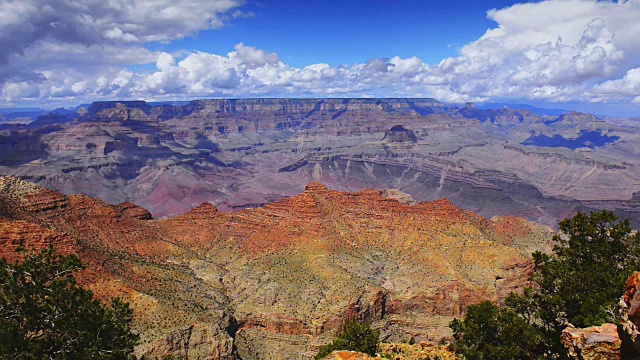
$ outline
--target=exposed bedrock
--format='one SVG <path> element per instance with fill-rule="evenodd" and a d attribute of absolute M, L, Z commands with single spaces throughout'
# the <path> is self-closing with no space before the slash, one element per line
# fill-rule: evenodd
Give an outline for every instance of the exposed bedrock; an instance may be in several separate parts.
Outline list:
<path fill-rule="evenodd" d="M 97 102 L 68 122 L 69 114 L 57 125 L 53 117 L 33 126 L 5 125 L 0 133 L 0 174 L 16 176 L 67 194 L 78 193 L 99 198 L 112 204 L 128 201 L 144 207 L 157 217 L 181 215 L 204 201 L 211 201 L 225 212 L 260 206 L 301 192 L 309 181 L 318 179 L 336 189 L 354 191 L 367 187 L 399 189 L 420 201 L 447 197 L 455 204 L 489 217 L 496 215 L 517 215 L 552 226 L 560 219 L 579 211 L 609 209 L 631 219 L 634 227 L 640 227 L 640 202 L 634 194 L 640 193 L 640 129 L 631 122 L 604 121 L 588 114 L 571 113 L 556 117 L 541 117 L 529 111 L 509 109 L 482 110 L 469 103 L 462 108 L 447 106 L 433 99 L 245 99 L 241 100 L 199 100 L 180 105 L 152 106 L 144 102 Z M 562 140 L 539 144 L 526 142 L 533 138 Z"/>
<path fill-rule="evenodd" d="M 159 220 L 150 219 L 148 211 L 128 203 L 113 205 L 81 195 L 63 195 L 14 178 L 1 177 L 0 182 L 0 240 L 4 245 L 22 243 L 31 250 L 54 244 L 64 252 L 76 252 L 87 266 L 78 279 L 100 298 L 119 296 L 130 302 L 135 310 L 134 325 L 142 336 L 136 354 L 161 358 L 168 355 L 218 359 L 308 359 L 333 337 L 343 321 L 349 318 L 371 321 L 388 342 L 413 337 L 417 340 L 436 340 L 449 335 L 448 321 L 464 312 L 469 305 L 486 299 L 499 302 L 509 293 L 525 286 L 532 267 L 530 253 L 535 250 L 550 251 L 550 229 L 522 219 L 501 216 L 490 220 L 455 206 L 445 199 L 417 203 L 395 192 L 376 190 L 338 192 L 316 182 L 308 184 L 302 193 L 258 208 L 224 213 L 207 202 L 180 216 Z"/>

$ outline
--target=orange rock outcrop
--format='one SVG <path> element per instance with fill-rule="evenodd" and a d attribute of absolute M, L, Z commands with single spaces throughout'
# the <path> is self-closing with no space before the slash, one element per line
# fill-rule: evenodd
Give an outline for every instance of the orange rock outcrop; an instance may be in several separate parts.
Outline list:
<path fill-rule="evenodd" d="M 0 177 L 0 255 L 11 258 L 14 249 L 21 245 L 35 249 L 51 245 L 64 252 L 76 252 L 88 266 L 79 279 L 100 297 L 122 296 L 134 306 L 136 327 L 143 337 L 136 353 L 152 357 L 170 355 L 233 359 L 237 357 L 270 358 L 292 354 L 313 356 L 321 344 L 328 342 L 346 317 L 372 322 L 388 340 L 437 340 L 449 334 L 448 323 L 453 316 L 459 316 L 467 306 L 485 299 L 500 301 L 511 291 L 524 287 L 532 267 L 529 255 L 532 249 L 549 250 L 549 230 L 520 219 L 487 219 L 456 207 L 444 199 L 428 203 L 400 202 L 375 189 L 345 193 L 331 190 L 319 183 L 310 183 L 302 194 L 263 207 L 231 213 L 223 213 L 207 202 L 178 217 L 153 221 L 147 211 L 130 203 L 112 205 L 81 195 L 62 195 L 16 179 Z"/>

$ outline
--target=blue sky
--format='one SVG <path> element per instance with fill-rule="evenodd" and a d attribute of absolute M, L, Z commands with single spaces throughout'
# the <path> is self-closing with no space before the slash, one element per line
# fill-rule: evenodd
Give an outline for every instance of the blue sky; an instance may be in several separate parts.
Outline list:
<path fill-rule="evenodd" d="M 275 1 L 249 2 L 241 9 L 254 15 L 250 17 L 234 19 L 224 28 L 212 31 L 203 31 L 196 36 L 178 40 L 168 45 L 155 43 L 147 45 L 149 49 L 171 51 L 182 49 L 198 50 L 213 53 L 226 53 L 238 43 L 242 43 L 279 54 L 284 62 L 292 66 L 300 67 L 319 62 L 325 62 L 333 66 L 364 62 L 368 59 L 395 56 L 406 58 L 415 56 L 428 63 L 437 63 L 444 58 L 456 55 L 459 47 L 478 38 L 496 23 L 486 18 L 486 10 L 514 5 L 515 1 L 498 0 L 482 1 L 455 0 L 445 1 L 412 0 L 396 1 L 363 0 L 357 1 L 324 1 L 316 0 L 294 1 L 273 0 Z"/>
<path fill-rule="evenodd" d="M 526 103 L 548 107 L 577 109 L 605 114 L 640 116 L 640 30 L 640 0 L 446 1 L 399 0 L 395 1 L 171 0 L 3 0 L 0 7 L 0 107 L 27 106 L 58 107 L 100 100 L 139 99 L 154 101 L 225 97 L 433 97 L 449 103 L 478 102 Z"/>

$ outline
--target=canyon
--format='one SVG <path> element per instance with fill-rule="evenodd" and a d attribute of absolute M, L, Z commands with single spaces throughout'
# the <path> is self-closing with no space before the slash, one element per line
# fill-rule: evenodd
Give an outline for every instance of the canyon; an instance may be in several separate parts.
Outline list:
<path fill-rule="evenodd" d="M 310 181 L 319 181 L 336 190 L 355 191 L 367 188 L 398 189 L 419 201 L 433 201 L 446 197 L 452 204 L 490 218 L 497 215 L 518 216 L 555 228 L 557 221 L 580 211 L 611 209 L 621 218 L 629 218 L 636 229 L 640 226 L 640 124 L 632 119 L 602 119 L 592 115 L 573 112 L 551 116 L 538 115 L 531 111 L 506 108 L 480 109 L 471 103 L 455 107 L 432 99 L 216 99 L 151 105 L 143 101 L 97 102 L 73 111 L 52 112 L 26 124 L 0 124 L 0 175 L 8 175 L 31 181 L 65 194 L 82 194 L 101 199 L 110 204 L 129 202 L 149 210 L 155 218 L 171 217 L 185 213 L 203 202 L 210 202 L 223 212 L 259 207 L 301 193 Z"/>
<path fill-rule="evenodd" d="M 176 357 L 223 359 L 309 359 L 322 345 L 329 343 L 346 318 L 368 321 L 381 331 L 382 340 L 390 342 L 410 339 L 434 342 L 449 336 L 448 321 L 464 312 L 467 306 L 486 299 L 500 303 L 510 291 L 522 290 L 532 269 L 531 252 L 551 250 L 551 229 L 518 217 L 496 216 L 490 220 L 469 211 L 458 208 L 445 199 L 422 203 L 397 190 L 336 191 L 319 182 L 310 182 L 300 194 L 256 208 L 223 213 L 208 201 L 181 215 L 154 220 L 150 212 L 130 202 L 114 205 L 83 195 L 65 195 L 13 177 L 0 177 L 0 256 L 15 259 L 18 246 L 32 251 L 52 245 L 61 253 L 76 253 L 87 267 L 76 277 L 102 300 L 118 296 L 131 303 L 134 310 L 134 327 L 142 337 L 135 354 L 151 358 Z"/>
<path fill-rule="evenodd" d="M 486 299 L 500 303 L 508 293 L 526 287 L 532 268 L 531 254 L 535 251 L 550 252 L 553 229 L 559 220 L 580 211 L 608 209 L 640 228 L 640 124 L 632 119 L 615 119 L 574 112 L 550 116 L 511 108 L 481 109 L 470 103 L 454 107 L 432 99 L 217 99 L 153 104 L 142 101 L 96 102 L 84 107 L 44 114 L 33 121 L 0 123 L 0 256 L 15 260 L 17 247 L 35 250 L 52 245 L 61 253 L 76 253 L 87 267 L 77 277 L 101 299 L 122 297 L 134 307 L 134 327 L 142 336 L 135 355 L 161 359 L 166 356 L 221 359 L 308 359 L 335 336 L 345 318 L 366 321 L 381 331 L 382 341 L 397 342 L 411 338 L 432 343 L 450 336 L 449 322 L 471 305 Z"/>

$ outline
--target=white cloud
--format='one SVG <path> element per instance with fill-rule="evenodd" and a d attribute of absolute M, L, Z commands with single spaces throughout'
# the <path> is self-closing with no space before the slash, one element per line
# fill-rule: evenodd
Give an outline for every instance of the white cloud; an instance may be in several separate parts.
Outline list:
<path fill-rule="evenodd" d="M 611 98 L 618 99 L 618 100 L 626 98 L 633 98 L 632 102 L 637 103 L 640 98 L 640 68 L 635 68 L 627 71 L 626 75 L 619 79 L 610 80 L 602 83 L 593 88 L 592 93 L 594 97 L 600 97 L 604 99 Z"/>
<path fill-rule="evenodd" d="M 229 57 L 233 58 L 237 58 L 244 64 L 249 68 L 256 68 L 268 64 L 276 64 L 280 62 L 278 56 L 274 53 L 269 54 L 250 46 L 246 46 L 242 43 L 238 43 L 234 48 L 236 52 L 229 53 Z"/>
<path fill-rule="evenodd" d="M 34 84 L 31 84 L 27 82 L 19 82 L 17 83 L 8 83 L 3 86 L 2 91 L 3 97 L 9 101 L 12 101 L 22 99 L 32 99 L 40 97 L 40 88 Z"/>
<path fill-rule="evenodd" d="M 131 42 L 133 43 L 141 41 L 138 37 L 130 33 L 125 33 L 117 26 L 111 29 L 102 31 L 102 34 L 106 39 L 118 41 L 119 40 L 126 42 Z"/>
<path fill-rule="evenodd" d="M 140 44 L 153 41 L 166 42 L 191 35 L 200 30 L 218 28 L 224 24 L 226 14 L 239 7 L 243 0 L 43 0 L 3 0 L 0 4 L 0 43 L 2 47 L 0 54 L 0 81 L 15 78 L 30 69 L 23 69 L 17 74 L 15 64 L 19 64 L 24 58 L 29 58 L 27 52 L 41 52 L 43 48 L 52 48 L 52 44 L 62 45 L 60 51 L 52 54 L 64 58 L 66 47 L 84 47 L 84 53 L 90 54 L 94 47 L 120 47 L 124 44 L 136 43 Z M 73 60 L 69 55 L 66 59 Z M 144 48 L 137 47 L 144 52 Z"/>
<path fill-rule="evenodd" d="M 373 59 L 350 65 L 335 67 L 320 63 L 297 68 L 285 64 L 277 54 L 239 43 L 227 55 L 198 52 L 155 53 L 140 46 L 149 41 L 169 42 L 202 30 L 221 26 L 227 18 L 253 16 L 238 9 L 241 0 L 172 0 L 131 2 L 122 0 L 48 1 L 38 9 L 36 0 L 20 1 L 7 0 L 0 5 L 0 31 L 15 29 L 20 23 L 29 25 L 17 33 L 26 46 L 13 41 L 8 44 L 8 55 L 0 58 L 0 85 L 5 74 L 0 100 L 6 103 L 32 99 L 43 103 L 55 99 L 77 99 L 73 102 L 115 98 L 140 98 L 152 100 L 214 96 L 387 96 L 432 97 L 451 102 L 499 100 L 514 100 L 618 102 L 640 102 L 640 49 L 634 40 L 640 37 L 640 1 L 551 0 L 516 5 L 486 13 L 497 24 L 477 40 L 463 46 L 458 56 L 429 65 L 416 57 L 404 58 L 396 57 Z M 126 68 L 138 64 L 155 64 L 155 70 L 132 71 Z M 59 16 L 56 6 L 75 11 L 68 18 Z"/>

